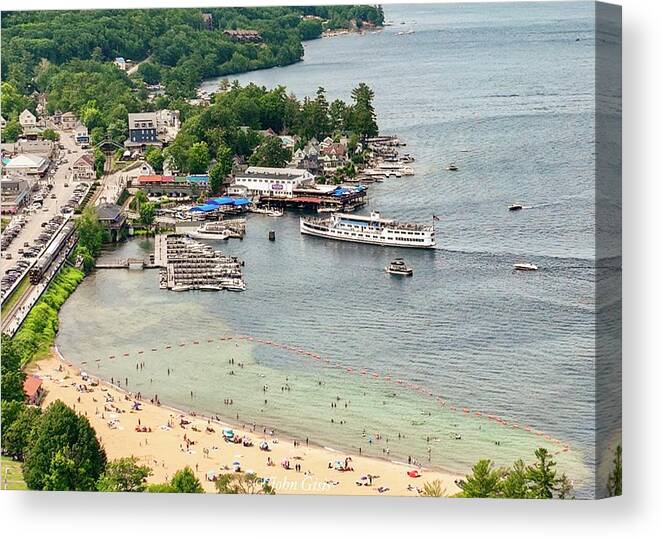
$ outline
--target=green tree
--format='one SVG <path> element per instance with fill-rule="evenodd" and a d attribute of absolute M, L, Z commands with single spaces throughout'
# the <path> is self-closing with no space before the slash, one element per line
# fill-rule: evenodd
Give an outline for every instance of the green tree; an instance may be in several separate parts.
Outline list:
<path fill-rule="evenodd" d="M 95 259 L 88 249 L 82 245 L 76 245 L 75 254 L 76 258 L 80 257 L 82 264 L 83 271 L 87 274 L 91 272 L 95 265 Z"/>
<path fill-rule="evenodd" d="M 188 152 L 188 163 L 189 171 L 194 174 L 199 173 L 205 173 L 208 171 L 210 163 L 210 155 L 208 146 L 206 142 L 202 141 L 203 142 L 197 142 L 193 144 Z"/>
<path fill-rule="evenodd" d="M 502 474 L 501 469 L 496 469 L 491 461 L 486 458 L 477 462 L 472 469 L 472 475 L 467 476 L 460 484 L 461 492 L 458 497 L 473 498 L 482 498 L 497 497 L 500 493 Z"/>
<path fill-rule="evenodd" d="M 8 120 L 6 126 L 2 130 L 2 143 L 9 143 L 14 142 L 18 139 L 22 132 L 22 129 L 17 119 Z"/>
<path fill-rule="evenodd" d="M 0 422 L 1 432 L 0 437 L 3 441 L 4 445 L 4 439 L 8 430 L 21 412 L 27 406 L 24 402 L 16 400 L 8 401 L 2 399 L 1 406 L 1 413 L 0 418 L 3 420 Z"/>
<path fill-rule="evenodd" d="M 47 128 L 42 131 L 41 135 L 44 139 L 54 141 L 59 141 L 60 137 L 59 133 L 54 130 L 50 128 Z"/>
<path fill-rule="evenodd" d="M 142 205 L 148 202 L 148 198 L 146 194 L 143 190 L 138 190 L 135 195 L 131 203 L 131 207 L 139 212 Z"/>
<path fill-rule="evenodd" d="M 421 491 L 419 495 L 426 497 L 444 497 L 447 495 L 447 491 L 443 484 L 441 480 L 436 479 L 432 481 L 424 483 Z"/>
<path fill-rule="evenodd" d="M 23 383 L 25 379 L 25 374 L 21 369 L 22 356 L 21 351 L 14 340 L 3 334 L 1 339 L 2 353 L 2 361 L 0 361 L 1 383 L 0 391 L 2 396 L 2 401 L 15 401 L 22 402 L 26 399 L 23 390 Z"/>
<path fill-rule="evenodd" d="M 215 483 L 216 488 L 218 493 L 225 494 L 259 494 L 274 495 L 275 491 L 272 485 L 260 478 L 255 473 L 226 473 L 219 476 Z"/>
<path fill-rule="evenodd" d="M 173 488 L 170 483 L 154 483 L 156 484 L 151 484 L 147 486 L 146 491 L 150 493 L 177 493 Z"/>
<path fill-rule="evenodd" d="M 23 460 L 25 451 L 37 426 L 41 416 L 41 411 L 38 407 L 21 404 L 21 409 L 2 437 L 2 447 L 3 453 L 11 456 L 19 460 Z M 3 413 L 3 422 L 4 424 L 5 418 Z"/>
<path fill-rule="evenodd" d="M 378 127 L 376 119 L 376 114 L 373 105 L 374 91 L 364 83 L 360 83 L 351 93 L 354 103 L 348 113 L 348 129 L 358 135 L 363 139 L 378 135 Z"/>
<path fill-rule="evenodd" d="M 161 149 L 157 147 L 152 146 L 147 149 L 145 153 L 145 157 L 148 164 L 152 166 L 157 173 L 162 173 L 163 169 L 164 160 L 165 158 Z"/>
<path fill-rule="evenodd" d="M 143 62 L 138 68 L 137 72 L 142 78 L 146 84 L 153 85 L 158 84 L 161 80 L 162 75 L 160 67 L 156 64 L 152 62 Z"/>
<path fill-rule="evenodd" d="M 523 460 L 519 459 L 514 463 L 513 467 L 504 471 L 504 475 L 500 487 L 502 496 L 506 498 L 521 499 L 530 498 L 530 487 L 527 468 Z"/>
<path fill-rule="evenodd" d="M 51 460 L 46 474 L 43 479 L 42 490 L 49 491 L 94 490 L 91 488 L 80 489 L 75 487 L 79 484 L 80 477 L 77 468 L 76 460 L 72 456 L 72 452 L 70 447 L 67 446 L 61 449 L 57 449 Z"/>
<path fill-rule="evenodd" d="M 613 468 L 608 476 L 607 487 L 608 495 L 612 497 L 622 495 L 622 449 L 621 445 L 616 446 L 615 456 L 613 462 Z"/>
<path fill-rule="evenodd" d="M 555 465 L 557 464 L 552 459 L 548 451 L 544 448 L 538 448 L 535 452 L 537 460 L 535 464 L 528 467 L 528 477 L 531 483 L 530 487 L 531 497 L 538 499 L 548 499 L 553 498 L 553 494 L 557 487 L 559 482 L 556 476 Z"/>
<path fill-rule="evenodd" d="M 190 467 L 186 466 L 185 468 L 176 472 L 171 481 L 170 484 L 174 491 L 180 493 L 203 493 L 204 491 L 198 479 L 195 477 L 194 473 Z"/>
<path fill-rule="evenodd" d="M 83 211 L 77 222 L 77 227 L 79 238 L 79 245 L 85 248 L 93 257 L 97 256 L 103 243 L 105 233 L 103 227 L 99 221 L 98 214 L 95 208 L 88 206 Z"/>
<path fill-rule="evenodd" d="M 151 474 L 151 468 L 143 465 L 139 465 L 136 457 L 131 456 L 118 459 L 107 463 L 105 470 L 97 482 L 97 490 L 105 492 L 143 492 L 146 488 L 146 480 Z"/>
<path fill-rule="evenodd" d="M 251 165 L 269 167 L 283 167 L 291 160 L 291 150 L 283 147 L 282 142 L 278 137 L 267 137 L 255 150 L 249 160 Z"/>
<path fill-rule="evenodd" d="M 106 160 L 106 156 L 102 151 L 95 147 L 94 152 L 94 163 L 95 171 L 97 179 L 102 177 L 104 171 Z M 95 141 L 94 130 L 92 130 L 92 136 L 93 142 L 97 143 L 101 141 Z"/>
<path fill-rule="evenodd" d="M 86 418 L 78 415 L 62 402 L 58 400 L 51 404 L 42 415 L 26 449 L 23 473 L 28 488 L 35 490 L 50 489 L 87 491 L 96 489 L 96 482 L 105 469 L 106 461 L 106 454 L 96 437 L 96 433 Z"/>
<path fill-rule="evenodd" d="M 218 146 L 216 153 L 216 164 L 212 166 L 209 172 L 210 191 L 214 194 L 219 193 L 223 184 L 232 171 L 233 161 L 232 151 L 226 145 L 222 144 Z"/>
<path fill-rule="evenodd" d="M 154 224 L 155 218 L 155 205 L 148 202 L 141 204 L 139 212 L 140 212 L 140 220 L 143 225 L 149 228 Z"/>

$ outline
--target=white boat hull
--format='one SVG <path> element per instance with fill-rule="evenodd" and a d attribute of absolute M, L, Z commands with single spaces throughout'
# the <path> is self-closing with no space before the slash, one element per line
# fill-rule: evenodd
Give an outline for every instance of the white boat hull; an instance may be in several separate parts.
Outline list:
<path fill-rule="evenodd" d="M 308 226 L 302 219 L 300 225 L 300 233 L 320 237 L 333 240 L 384 246 L 424 249 L 431 249 L 435 247 L 435 238 L 428 236 L 423 238 L 423 241 L 416 243 L 395 239 L 390 239 L 382 234 L 378 234 L 379 238 L 365 238 L 342 233 L 345 231 L 332 230 L 324 230 L 314 229 Z"/>

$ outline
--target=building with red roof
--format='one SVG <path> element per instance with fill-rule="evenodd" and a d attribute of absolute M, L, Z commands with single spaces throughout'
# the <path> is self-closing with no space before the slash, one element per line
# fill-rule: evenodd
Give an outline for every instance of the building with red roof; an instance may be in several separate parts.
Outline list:
<path fill-rule="evenodd" d="M 43 389 L 42 380 L 38 376 L 32 375 L 28 375 L 24 381 L 23 386 L 23 390 L 25 394 L 27 402 L 30 404 L 39 404 L 43 395 Z"/>

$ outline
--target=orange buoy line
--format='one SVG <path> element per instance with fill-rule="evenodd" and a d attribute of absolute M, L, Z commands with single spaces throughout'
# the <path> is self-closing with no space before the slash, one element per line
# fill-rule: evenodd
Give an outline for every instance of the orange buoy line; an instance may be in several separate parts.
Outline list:
<path fill-rule="evenodd" d="M 358 369 L 335 362 L 312 351 L 270 340 L 258 338 L 247 335 L 227 335 L 216 338 L 210 337 L 206 339 L 207 344 L 219 341 L 229 341 L 234 340 L 254 342 L 264 345 L 285 350 L 306 358 L 311 358 L 333 368 L 341 369 L 347 373 L 402 385 L 420 394 L 434 398 L 436 403 L 452 412 L 460 411 L 465 415 L 471 414 L 475 417 L 499 424 L 504 427 L 526 431 L 544 439 L 549 442 L 562 448 L 553 454 L 570 451 L 571 445 L 541 431 L 534 429 L 528 425 L 522 426 L 517 423 L 511 423 L 494 414 L 488 414 L 465 407 L 459 407 L 447 402 L 443 396 L 434 394 L 431 390 L 413 382 L 400 379 L 394 379 L 389 375 L 376 372 L 369 372 L 365 369 Z M 153 352 L 172 350 L 173 346 L 169 344 L 160 349 L 156 347 L 149 349 Z M 199 345 L 200 341 L 196 340 L 189 343 L 179 343 L 178 347 L 184 347 L 188 345 Z M 116 355 L 108 355 L 108 359 L 112 360 L 116 359 Z M 124 352 L 122 357 L 129 357 L 132 353 Z M 139 350 L 136 354 L 143 354 L 145 350 Z M 95 359 L 97 363 L 102 359 Z"/>

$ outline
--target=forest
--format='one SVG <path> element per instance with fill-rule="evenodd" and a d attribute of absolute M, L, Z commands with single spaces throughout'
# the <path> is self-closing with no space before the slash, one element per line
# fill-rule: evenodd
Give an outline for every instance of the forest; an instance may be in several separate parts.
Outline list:
<path fill-rule="evenodd" d="M 139 61 L 150 59 L 140 70 L 149 83 L 163 82 L 170 97 L 193 97 L 199 81 L 208 78 L 298 62 L 303 56 L 302 41 L 319 37 L 325 28 L 360 27 L 366 23 L 377 25 L 384 23 L 381 8 L 370 6 L 321 6 L 316 7 L 290 7 L 123 10 L 4 12 L 2 19 L 2 81 L 8 82 L 22 94 L 46 90 L 38 77 L 53 66 L 69 71 L 69 62 L 84 60 L 107 64 L 117 57 Z M 262 38 L 257 42 L 235 42 L 223 30 L 256 30 Z M 91 64 L 77 63 L 76 68 L 89 68 Z M 210 24 L 203 17 L 203 13 L 212 16 Z"/>

